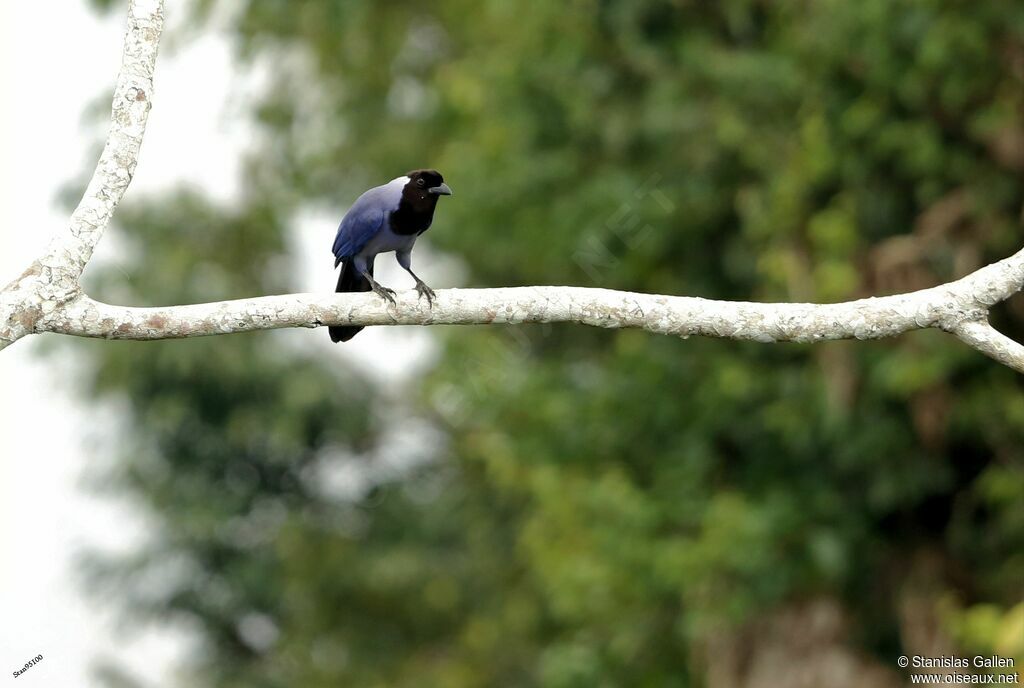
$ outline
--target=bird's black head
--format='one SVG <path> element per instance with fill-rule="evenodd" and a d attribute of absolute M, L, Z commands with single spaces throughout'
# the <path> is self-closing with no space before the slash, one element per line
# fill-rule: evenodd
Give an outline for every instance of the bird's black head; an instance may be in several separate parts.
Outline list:
<path fill-rule="evenodd" d="M 410 179 L 403 191 L 403 196 L 415 206 L 420 207 L 427 205 L 433 206 L 440 195 L 451 195 L 452 191 L 444 182 L 442 175 L 435 170 L 429 169 L 413 170 L 406 175 Z"/>
<path fill-rule="evenodd" d="M 419 234 L 425 231 L 431 224 L 439 196 L 452 194 L 451 189 L 444 183 L 442 175 L 435 170 L 423 169 L 409 172 L 406 176 L 408 180 L 404 185 L 398 209 L 390 217 L 392 230 L 401 235 Z"/>

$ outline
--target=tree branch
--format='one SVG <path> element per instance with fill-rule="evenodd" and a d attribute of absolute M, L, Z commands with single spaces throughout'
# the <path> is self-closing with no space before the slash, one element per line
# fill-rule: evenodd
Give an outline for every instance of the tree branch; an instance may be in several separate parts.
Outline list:
<path fill-rule="evenodd" d="M 162 0 L 131 0 L 121 73 L 115 91 L 110 134 L 91 182 L 65 233 L 55 236 L 46 253 L 0 293 L 0 350 L 26 334 L 45 332 L 114 339 L 150 340 L 213 335 L 267 329 L 329 325 L 408 325 L 572 322 L 608 328 L 629 327 L 686 338 L 694 335 L 766 342 L 885 338 L 916 329 L 935 328 L 950 332 L 973 348 L 1024 374 L 1024 346 L 995 331 L 987 322 L 988 309 L 1024 288 L 1024 250 L 948 284 L 911 293 L 832 304 L 775 304 L 721 301 L 574 287 L 532 287 L 441 291 L 432 307 L 409 291 L 399 295 L 397 305 L 390 306 L 373 294 L 294 294 L 190 305 L 149 308 L 120 307 L 97 302 L 80 291 L 79 279 L 134 172 L 150 105 L 153 73 L 162 26 Z"/>
<path fill-rule="evenodd" d="M 151 105 L 153 79 L 163 22 L 163 0 L 133 0 L 129 6 L 121 68 L 115 88 L 108 137 L 94 173 L 82 198 L 72 215 L 67 231 L 54 237 L 47 252 L 56 258 L 55 264 L 77 282 L 126 190 L 134 174 Z"/>
<path fill-rule="evenodd" d="M 774 304 L 721 301 L 574 287 L 531 287 L 440 291 L 432 308 L 410 291 L 400 294 L 396 306 L 390 306 L 374 294 L 295 294 L 182 306 L 147 308 L 126 308 L 99 303 L 84 295 L 43 320 L 48 331 L 90 337 L 143 340 L 200 336 L 289 327 L 316 327 L 322 325 L 410 325 L 572 322 L 608 328 L 640 328 L 651 332 L 686 337 L 695 335 L 767 342 L 809 342 L 840 339 L 878 339 L 917 329 L 936 328 L 952 332 L 975 348 L 1020 372 L 1024 372 L 1024 348 L 985 324 L 988 307 L 1019 291 L 1024 283 L 1024 249 L 1012 257 L 986 267 L 956 282 L 911 293 L 835 304 Z"/>
<path fill-rule="evenodd" d="M 997 331 L 986 320 L 962 321 L 951 330 L 955 335 L 970 346 L 993 359 L 1019 372 L 1024 373 L 1024 346 Z"/>
<path fill-rule="evenodd" d="M 78 297 L 80 277 L 134 174 L 151 104 L 154 71 L 163 24 L 163 0 L 130 0 L 121 66 L 114 92 L 110 127 L 104 148 L 89 184 L 65 231 L 52 238 L 44 254 L 34 261 L 22 275 L 0 292 L 0 350 L 27 334 L 38 331 L 38 319 Z"/>

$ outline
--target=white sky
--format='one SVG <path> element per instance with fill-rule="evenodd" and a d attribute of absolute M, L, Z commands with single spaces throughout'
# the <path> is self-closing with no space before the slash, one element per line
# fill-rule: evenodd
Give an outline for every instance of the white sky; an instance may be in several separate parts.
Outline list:
<path fill-rule="evenodd" d="M 103 449 L 82 439 L 96 436 L 95 427 L 111 427 L 111 409 L 98 410 L 72 394 L 66 381 L 77 363 L 64 347 L 58 357 L 38 354 L 43 337 L 29 337 L 0 353 L 0 653 L 0 675 L 6 679 L 38 653 L 45 659 L 18 678 L 22 686 L 91 686 L 90 664 L 102 655 L 132 667 L 145 686 L 170 684 L 169 668 L 184 651 L 183 636 L 171 629 L 116 631 L 112 611 L 85 599 L 75 574 L 75 556 L 85 548 L 126 549 L 145 535 L 146 526 L 132 509 L 87 495 L 79 486 L 82 468 Z M 83 0 L 53 2 L 0 2 L 0 84 L 6 97 L 0 109 L 0 222 L 0 283 L 14 278 L 44 246 L 50 233 L 65 226 L 66 212 L 54 204 L 60 185 L 94 165 L 89 156 L 99 133 L 83 125 L 83 110 L 101 98 L 105 109 L 119 64 L 123 18 L 118 12 L 103 20 L 95 16 Z M 129 199 L 185 182 L 195 185 L 225 201 L 238 196 L 239 153 L 247 147 L 249 132 L 233 117 L 238 111 L 229 47 L 223 37 L 213 34 L 160 55 L 153 110 Z M 340 199 L 337 214 L 306 213 L 296 222 L 294 244 L 301 268 L 298 288 L 309 291 L 333 287 L 329 248 L 345 199 Z M 429 341 L 425 334 L 379 327 L 366 332 L 345 349 L 330 346 L 325 332 L 303 332 L 312 346 L 350 357 L 372 369 L 372 352 L 401 343 L 408 351 L 407 361 L 421 361 Z M 398 287 L 410 287 L 404 274 L 385 260 L 380 278 Z M 424 251 L 416 264 L 428 283 L 439 265 Z M 96 251 L 99 258 L 117 260 L 108 241 Z"/>

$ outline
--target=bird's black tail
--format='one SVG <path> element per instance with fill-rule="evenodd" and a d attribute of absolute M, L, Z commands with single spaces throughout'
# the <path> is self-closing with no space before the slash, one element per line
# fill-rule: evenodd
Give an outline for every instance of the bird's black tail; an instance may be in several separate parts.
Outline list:
<path fill-rule="evenodd" d="M 369 281 L 356 270 L 350 258 L 343 262 L 336 289 L 336 293 L 349 292 L 363 292 L 372 290 Z M 364 328 L 362 326 L 329 326 L 328 330 L 332 341 L 336 343 L 348 341 Z M 371 263 L 368 267 L 368 273 L 373 274 L 373 267 Z"/>

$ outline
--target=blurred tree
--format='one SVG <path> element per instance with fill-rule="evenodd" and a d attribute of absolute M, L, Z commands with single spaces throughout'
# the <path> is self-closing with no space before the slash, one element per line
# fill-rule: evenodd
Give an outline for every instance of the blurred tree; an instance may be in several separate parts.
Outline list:
<path fill-rule="evenodd" d="M 379 395 L 342 363 L 287 344 L 311 333 L 245 335 L 204 341 L 90 347 L 89 393 L 125 393 L 131 400 L 127 450 L 118 453 L 110 488 L 139 497 L 159 523 L 153 546 L 130 561 L 96 565 L 97 577 L 130 592 L 128 609 L 192 621 L 203 641 L 186 683 L 213 686 L 421 686 L 805 685 L 762 658 L 773 652 L 798 664 L 825 648 L 806 685 L 890 685 L 895 655 L 1014 646 L 1024 580 L 1024 390 L 1020 377 L 937 332 L 883 342 L 770 346 L 559 327 L 443 330 L 441 358 L 397 411 L 428 422 L 411 439 L 432 444 L 431 458 L 346 498 L 324 488 L 339 470 L 370 466 L 388 432 L 373 416 Z M 230 20 L 241 58 L 265 68 L 273 81 L 252 114 L 266 134 L 247 167 L 248 194 L 240 210 L 222 210 L 189 195 L 142 204 L 118 217 L 145 272 L 129 283 L 108 271 L 104 288 L 125 300 L 203 301 L 285 289 L 272 279 L 291 211 L 307 202 L 338 204 L 408 168 L 440 168 L 457 193 L 426 240 L 465 261 L 474 285 L 577 283 L 653 292 L 761 300 L 833 300 L 909 290 L 948 280 L 1019 248 L 1024 187 L 1024 5 L 997 0 L 797 1 L 575 0 L 563 3 L 240 0 Z M 1024 311 L 1019 297 L 1000 308 L 998 327 L 1020 341 Z M 192 9 L 199 24 L 221 3 L 199 0 Z"/>

